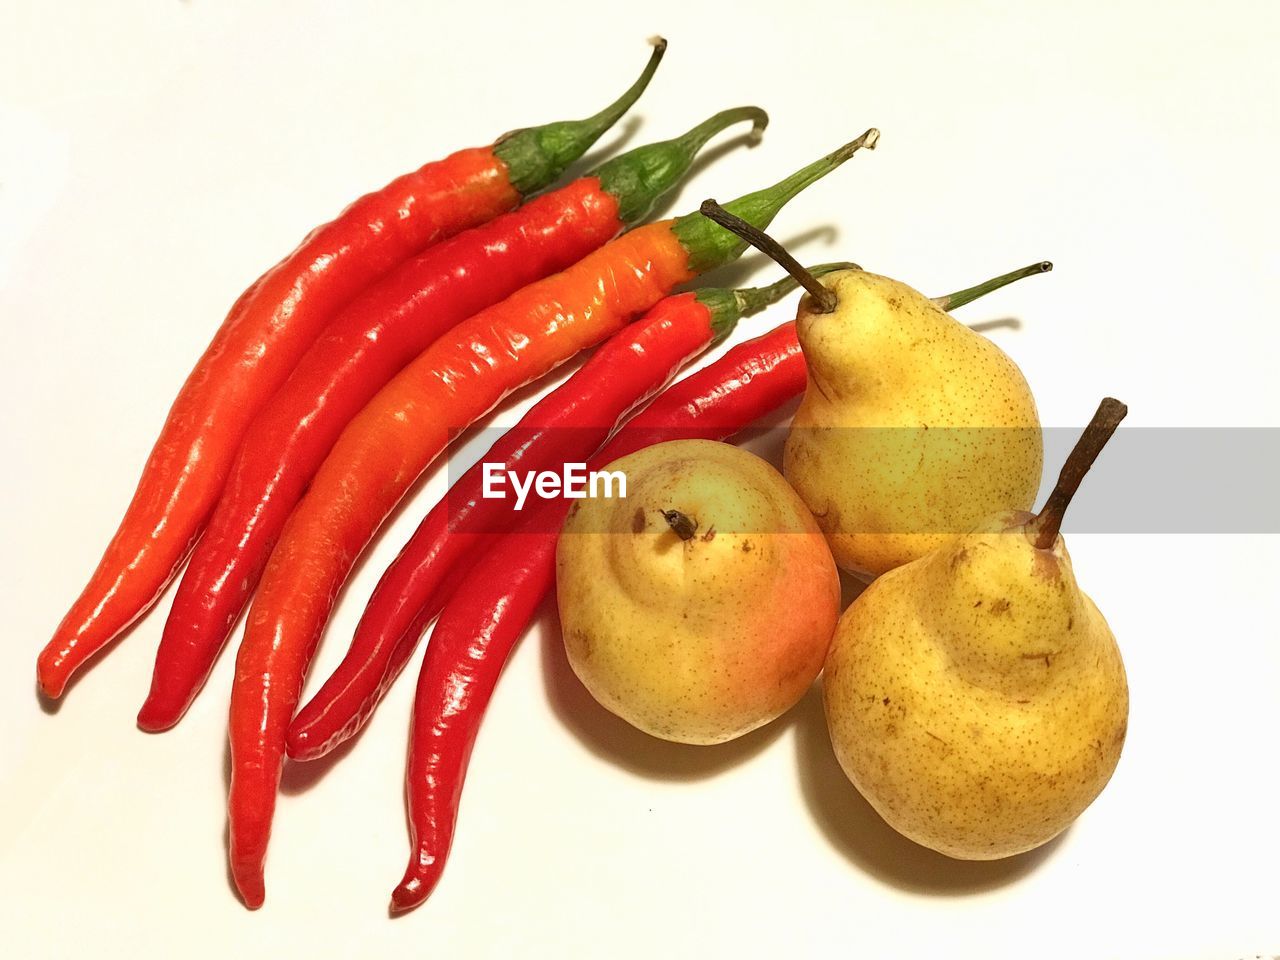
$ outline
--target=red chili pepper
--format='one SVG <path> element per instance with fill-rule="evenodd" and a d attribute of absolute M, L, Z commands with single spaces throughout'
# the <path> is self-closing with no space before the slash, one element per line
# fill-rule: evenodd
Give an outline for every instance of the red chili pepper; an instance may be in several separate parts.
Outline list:
<path fill-rule="evenodd" d="M 703 145 L 712 137 L 735 123 L 750 121 L 758 134 L 768 117 L 756 107 L 744 107 L 720 112 L 677 139 L 641 147 L 606 163 L 594 173 L 426 251 L 358 298 L 330 324 L 248 431 L 205 532 L 179 585 L 158 650 L 150 693 L 138 716 L 139 726 L 150 731 L 166 729 L 180 719 L 208 677 L 218 655 L 258 581 L 271 550 L 291 511 L 345 426 L 398 371 L 454 325 L 534 281 L 568 267 L 647 214 L 659 197 L 678 183 Z"/>
<path fill-rule="evenodd" d="M 788 277 L 766 288 L 742 290 L 707 289 L 666 298 L 641 319 L 612 337 L 565 383 L 538 403 L 493 445 L 480 462 L 464 473 L 430 512 L 381 579 L 366 608 L 348 654 L 314 698 L 301 709 L 289 729 L 287 748 L 290 758 L 308 760 L 324 755 L 362 728 L 414 650 L 423 631 L 443 606 L 447 593 L 440 587 L 445 578 L 466 573 L 492 534 L 505 530 L 514 518 L 508 500 L 484 497 L 483 464 L 501 465 L 501 471 L 541 471 L 584 460 L 606 440 L 618 422 L 660 390 L 689 359 L 729 333 L 740 318 L 758 312 L 796 287 L 796 281 Z M 814 276 L 853 266 L 844 262 L 811 268 Z"/>
<path fill-rule="evenodd" d="M 37 677 L 43 693 L 60 697 L 71 675 L 151 607 L 187 556 L 218 497 L 245 430 L 327 323 L 361 290 L 431 244 L 497 216 L 555 180 L 567 166 L 584 153 L 642 94 L 663 55 L 666 41 L 658 41 L 646 69 L 628 91 L 608 108 L 586 120 L 554 123 L 511 133 L 490 147 L 463 150 L 422 167 L 355 201 L 337 219 L 314 230 L 295 251 L 256 281 L 239 298 L 179 392 L 143 471 L 137 490 L 92 577 L 38 658 Z"/>
<path fill-rule="evenodd" d="M 454 836 L 458 806 L 472 748 L 495 685 L 511 651 L 554 584 L 556 542 L 571 500 L 540 501 L 518 530 L 499 540 L 460 582 L 441 613 L 428 644 L 416 691 L 406 772 L 406 796 L 412 855 L 403 879 L 392 894 L 391 911 L 404 912 L 424 902 L 440 879 Z M 626 425 L 587 465 L 595 471 L 630 453 L 661 441 L 692 438 L 725 439 L 801 393 L 806 383 L 805 363 L 791 322 L 735 348 L 719 360 L 672 386 Z"/>
<path fill-rule="evenodd" d="M 232 779 L 229 800 L 231 872 L 247 905 L 258 906 L 264 897 L 263 866 L 289 722 L 296 708 L 306 670 L 338 592 L 355 561 L 402 496 L 449 441 L 452 431 L 471 423 L 519 386 L 533 381 L 584 348 L 607 337 L 678 285 L 700 272 L 734 259 L 745 247 L 739 239 L 698 214 L 634 229 L 560 274 L 531 285 L 459 325 L 402 371 L 346 428 L 290 518 L 266 567 L 239 652 L 230 713 Z M 786 201 L 876 138 L 872 132 L 766 190 L 727 205 L 753 223 L 767 224 Z"/>

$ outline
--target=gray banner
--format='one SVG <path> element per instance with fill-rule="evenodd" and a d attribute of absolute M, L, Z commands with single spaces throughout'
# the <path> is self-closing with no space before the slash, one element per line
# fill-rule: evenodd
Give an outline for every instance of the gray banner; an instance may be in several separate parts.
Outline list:
<path fill-rule="evenodd" d="M 1067 533 L 1280 534 L 1280 428 L 1121 428 L 1108 444 L 1071 504 L 1062 530 Z M 547 480 L 538 493 L 537 473 L 552 471 L 563 488 L 565 455 L 588 471 L 606 466 L 591 459 L 599 440 L 599 431 L 573 429 L 540 434 L 516 428 L 483 430 L 467 435 L 467 451 L 483 451 L 501 439 L 502 456 L 483 455 L 475 470 L 488 461 L 491 484 L 480 509 L 467 511 L 460 490 L 483 491 L 478 472 L 459 488 L 454 486 L 473 461 L 465 455 L 450 459 L 447 505 L 452 513 L 468 513 L 455 527 L 471 532 L 504 532 L 520 525 L 527 529 L 558 529 L 570 501 Z M 991 468 L 975 460 L 974 451 L 1009 445 L 1011 430 L 996 438 L 992 429 L 867 428 L 826 430 L 820 439 L 826 449 L 840 448 L 871 468 L 856 471 L 863 484 L 867 475 L 879 478 L 882 487 L 897 484 L 909 500 L 916 472 L 951 477 L 949 489 L 963 487 L 971 470 Z M 1045 428 L 1043 433 L 1044 465 L 1037 505 L 1047 496 L 1068 453 L 1080 436 L 1080 428 Z M 900 522 L 901 529 L 858 530 L 856 520 L 843 521 L 842 532 L 966 532 L 917 517 Z M 752 430 L 752 447 L 781 450 L 788 429 Z M 515 448 L 525 453 L 522 462 L 507 464 L 504 452 Z M 856 499 L 857 489 L 845 489 L 842 494 Z M 538 454 L 552 448 L 560 459 Z M 840 470 L 828 467 L 823 472 L 839 476 Z M 1035 432 L 1020 432 L 1033 443 Z"/>

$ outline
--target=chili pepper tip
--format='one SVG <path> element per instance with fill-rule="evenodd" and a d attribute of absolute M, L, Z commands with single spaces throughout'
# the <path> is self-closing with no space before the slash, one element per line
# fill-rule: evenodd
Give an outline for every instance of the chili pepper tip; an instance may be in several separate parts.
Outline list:
<path fill-rule="evenodd" d="M 418 906 L 428 898 L 435 885 L 434 879 L 425 879 L 421 877 L 407 875 L 393 891 L 389 906 L 389 911 L 392 916 L 406 913 Z"/>
<path fill-rule="evenodd" d="M 235 885 L 245 906 L 251 910 L 257 910 L 262 906 L 265 900 L 265 884 L 263 875 L 260 870 L 253 874 L 245 874 L 235 870 L 234 875 Z"/>
<path fill-rule="evenodd" d="M 42 697 L 50 701 L 56 701 L 62 696 L 66 683 L 62 676 L 56 674 L 53 668 L 46 667 L 43 653 L 37 667 L 37 687 Z"/>

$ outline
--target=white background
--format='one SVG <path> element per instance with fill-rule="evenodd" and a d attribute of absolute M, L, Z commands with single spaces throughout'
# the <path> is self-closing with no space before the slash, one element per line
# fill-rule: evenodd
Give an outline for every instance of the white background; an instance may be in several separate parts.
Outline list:
<path fill-rule="evenodd" d="M 644 738 L 602 712 L 569 675 L 550 619 L 526 637 L 502 682 L 475 752 L 452 863 L 427 906 L 395 921 L 384 910 L 407 854 L 400 788 L 412 673 L 341 762 L 290 770 L 275 825 L 265 909 L 250 915 L 232 895 L 223 867 L 223 758 L 230 655 L 178 730 L 155 738 L 134 729 L 168 599 L 49 715 L 33 693 L 33 658 L 90 571 L 124 507 L 169 401 L 231 301 L 250 280 L 353 197 L 420 163 L 518 126 L 592 112 L 631 81 L 656 31 L 672 41 L 666 62 L 639 108 L 631 145 L 675 134 L 718 108 L 756 101 L 774 117 L 759 149 L 731 151 L 696 174 L 672 212 L 766 184 L 874 124 L 882 144 L 794 202 L 775 226 L 806 260 L 850 258 L 936 294 L 1045 256 L 1058 270 L 965 310 L 964 320 L 1022 317 L 1023 328 L 992 333 L 1029 375 L 1047 425 L 1079 426 L 1107 392 L 1130 403 L 1130 425 L 1277 425 L 1277 8 L 1274 3 L 695 3 L 325 4 L 156 0 L 52 4 L 0 2 L 0 403 L 3 407 L 3 641 L 0 645 L 0 921 L 7 956 L 763 956 L 822 951 L 852 957 L 1235 958 L 1280 954 L 1276 748 L 1280 542 L 1276 537 L 1078 536 L 1070 542 L 1080 580 L 1110 619 L 1130 669 L 1133 722 L 1114 782 L 1059 843 L 1024 859 L 987 866 L 949 862 L 897 838 L 871 814 L 834 765 L 815 698 L 760 732 L 722 748 L 677 747 Z M 336 663 L 375 578 L 442 487 L 439 472 L 380 543 L 339 609 L 308 690 Z M 751 334 L 787 318 L 792 302 L 752 321 Z"/>

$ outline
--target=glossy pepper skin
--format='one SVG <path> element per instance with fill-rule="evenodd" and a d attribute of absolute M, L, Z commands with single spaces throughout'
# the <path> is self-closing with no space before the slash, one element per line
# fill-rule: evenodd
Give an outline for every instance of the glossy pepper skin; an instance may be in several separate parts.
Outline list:
<path fill-rule="evenodd" d="M 485 711 L 509 654 L 554 586 L 557 536 L 572 501 L 541 501 L 518 530 L 501 539 L 464 576 L 445 605 L 428 644 L 415 695 L 405 788 L 412 855 L 404 876 L 392 895 L 391 912 L 405 912 L 424 902 L 438 883 L 450 850 L 469 759 Z M 792 322 L 764 336 L 734 348 L 721 359 L 672 386 L 632 420 L 588 463 L 588 470 L 597 470 L 639 449 L 672 439 L 725 439 L 804 392 L 807 371 Z"/>
<path fill-rule="evenodd" d="M 629 223 L 645 215 L 664 192 L 677 183 L 706 141 L 729 126 L 746 120 L 761 130 L 768 118 L 756 107 L 722 111 L 675 140 L 640 147 L 606 163 L 598 171 L 436 246 L 408 262 L 357 299 L 328 326 L 248 430 L 206 530 L 180 582 L 158 650 L 151 690 L 137 718 L 140 726 L 154 732 L 176 724 L 198 693 L 256 584 L 285 521 L 344 427 L 399 370 L 457 323 L 537 280 L 565 269 L 618 234 Z"/>
<path fill-rule="evenodd" d="M 346 428 L 287 523 L 264 571 L 238 654 L 230 708 L 231 780 L 229 803 L 231 873 L 247 906 L 256 907 L 264 898 L 263 868 L 288 728 L 298 702 L 305 673 L 337 595 L 356 560 L 399 500 L 448 442 L 452 431 L 468 425 L 518 387 L 534 380 L 583 349 L 605 338 L 698 272 L 733 260 L 745 247 L 741 241 L 696 213 L 678 220 L 658 222 L 623 235 L 564 272 L 531 285 L 459 325 L 396 376 Z M 872 138 L 869 133 L 768 189 L 726 205 L 730 211 L 763 227 L 788 199 L 844 162 Z"/>
<path fill-rule="evenodd" d="M 594 117 L 517 131 L 490 147 L 466 149 L 424 166 L 355 201 L 334 220 L 313 230 L 296 250 L 252 284 L 236 302 L 178 394 L 142 472 L 138 488 L 93 575 L 37 659 L 37 680 L 45 696 L 61 697 L 71 675 L 136 621 L 157 599 L 189 553 L 221 491 L 239 444 L 252 419 L 281 385 L 321 330 L 363 289 L 432 244 L 511 209 L 526 195 L 549 185 L 635 102 L 648 84 L 666 47 L 660 40 L 643 74 L 619 100 Z"/>
<path fill-rule="evenodd" d="M 410 543 L 384 575 L 371 598 L 348 656 L 312 702 L 301 710 L 290 729 L 287 750 L 292 759 L 313 759 L 327 753 L 358 730 L 416 645 L 417 638 L 438 609 L 440 601 L 433 596 L 449 569 L 486 543 L 488 533 L 507 520 L 506 502 L 483 498 L 480 463 L 466 472 L 428 515 Z M 643 318 L 607 340 L 568 381 L 533 407 L 517 426 L 503 435 L 485 455 L 485 462 L 503 463 L 506 469 L 536 470 L 577 458 L 582 447 L 591 453 L 606 437 L 615 420 L 660 389 L 680 367 L 709 344 L 715 335 L 710 312 L 692 292 L 663 300 Z"/>
<path fill-rule="evenodd" d="M 463 574 L 497 535 L 521 517 L 510 509 L 510 500 L 483 497 L 483 464 L 501 464 L 503 471 L 559 470 L 565 463 L 585 461 L 636 407 L 648 401 L 688 360 L 727 335 L 742 316 L 750 316 L 795 288 L 797 282 L 788 277 L 767 288 L 742 290 L 709 289 L 667 297 L 642 318 L 609 339 L 571 378 L 531 408 L 518 424 L 496 441 L 483 458 L 455 482 L 446 496 L 430 512 L 381 579 L 368 604 L 346 657 L 314 698 L 301 709 L 290 727 L 286 750 L 291 758 L 307 760 L 322 756 L 359 731 L 418 644 L 422 632 L 446 602 L 445 579 Z M 849 264 L 826 264 L 810 269 L 816 277 Z"/>

